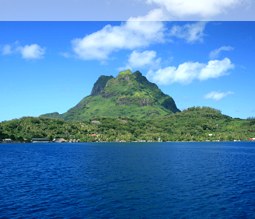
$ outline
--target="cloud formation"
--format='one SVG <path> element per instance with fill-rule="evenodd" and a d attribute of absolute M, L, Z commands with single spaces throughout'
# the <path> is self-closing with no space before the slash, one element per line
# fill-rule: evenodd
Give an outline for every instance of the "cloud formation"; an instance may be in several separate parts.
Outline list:
<path fill-rule="evenodd" d="M 206 94 L 204 98 L 206 99 L 210 99 L 215 101 L 219 101 L 219 100 L 223 99 L 223 98 L 228 96 L 234 94 L 234 93 L 230 91 L 226 92 L 221 92 L 213 91 L 211 92 L 207 94 Z"/>
<path fill-rule="evenodd" d="M 23 59 L 29 60 L 36 59 L 40 59 L 44 57 L 45 52 L 45 48 L 44 48 L 37 44 L 33 44 L 22 46 L 20 46 L 18 42 L 13 43 L 15 44 L 7 44 L 3 46 L 2 51 L 2 55 L 9 55 L 16 54 L 20 54 Z"/>
<path fill-rule="evenodd" d="M 156 8 L 158 9 L 154 9 L 148 12 L 146 15 L 142 16 L 131 17 L 127 20 L 130 21 L 163 21 L 168 20 L 168 17 L 164 10 L 160 9 L 162 8 Z"/>
<path fill-rule="evenodd" d="M 203 41 L 204 34 L 204 30 L 206 26 L 206 22 L 196 22 L 198 23 L 194 23 L 183 25 L 174 25 L 170 30 L 170 36 L 171 36 L 182 39 L 189 43 L 193 43 L 199 41 L 199 42 Z"/>
<path fill-rule="evenodd" d="M 177 67 L 173 66 L 169 66 L 165 68 L 157 69 L 159 70 L 155 71 L 150 70 L 147 75 L 151 80 L 157 83 L 162 85 L 166 85 L 174 83 L 188 84 L 195 80 L 199 80 L 202 81 L 223 76 L 229 73 L 230 70 L 234 68 L 234 64 L 232 63 L 230 59 L 226 58 L 222 60 L 212 60 L 207 63 L 191 62 L 186 62 L 181 64 Z"/>
<path fill-rule="evenodd" d="M 234 48 L 230 46 L 223 46 L 219 48 L 212 51 L 211 51 L 209 55 L 210 59 L 213 59 L 218 58 L 223 51 L 230 51 L 234 50 Z"/>
<path fill-rule="evenodd" d="M 134 50 L 130 55 L 128 60 L 128 64 L 126 68 L 132 68 L 130 69 L 137 68 L 141 68 L 148 67 L 153 68 L 159 65 L 160 61 L 160 58 L 157 58 L 157 54 L 156 52 L 152 50 L 148 50 L 141 52 Z"/>
<path fill-rule="evenodd" d="M 45 49 L 41 47 L 37 44 L 30 44 L 32 45 L 27 45 L 19 47 L 18 50 L 19 50 L 21 55 L 23 59 L 39 59 L 43 58 L 43 57 L 45 53 Z"/>
<path fill-rule="evenodd" d="M 164 32 L 165 28 L 163 22 L 147 22 L 130 21 L 123 23 L 119 26 L 106 25 L 103 29 L 88 35 L 82 38 L 73 39 L 72 44 L 74 53 L 81 59 L 88 60 L 94 60 L 92 59 L 101 60 L 106 60 L 111 53 L 123 49 L 130 50 L 147 47 L 151 44 L 155 43 L 159 43 L 164 41 Z"/>
<path fill-rule="evenodd" d="M 166 41 L 168 29 L 166 27 L 163 22 L 139 21 L 141 19 L 139 17 L 129 18 L 129 21 L 123 23 L 118 26 L 108 25 L 97 31 L 93 33 L 87 35 L 82 38 L 77 38 L 72 41 L 72 48 L 75 55 L 79 58 L 85 60 L 96 60 L 103 61 L 107 60 L 112 53 L 122 50 L 135 50 L 148 47 L 153 44 L 159 43 L 163 43 Z M 205 25 L 206 27 L 206 22 L 197 22 L 183 25 L 177 25 L 173 26 L 170 30 L 170 37 L 174 37 L 183 39 L 189 43 L 192 43 L 203 40 Z M 154 10 L 156 11 L 152 11 L 152 15 L 147 18 L 155 16 L 160 16 L 160 11 Z"/>
<path fill-rule="evenodd" d="M 181 17 L 193 16 L 197 16 L 203 18 L 209 18 L 214 16 L 220 14 L 224 13 L 226 10 L 232 8 L 236 6 L 242 2 L 241 0 L 192 0 L 194 1 L 188 0 L 147 0 L 147 3 L 151 4 L 155 4 L 162 8 L 166 10 L 173 16 L 183 18 Z"/>

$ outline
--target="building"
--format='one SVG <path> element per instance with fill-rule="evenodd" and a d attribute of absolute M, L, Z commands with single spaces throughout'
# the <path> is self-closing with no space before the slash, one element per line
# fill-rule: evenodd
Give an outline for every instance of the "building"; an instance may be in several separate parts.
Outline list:
<path fill-rule="evenodd" d="M 8 138 L 4 139 L 1 141 L 4 143 L 12 143 L 14 141 L 12 139 Z"/>
<path fill-rule="evenodd" d="M 35 143 L 49 143 L 50 142 L 49 138 L 45 137 L 47 138 L 32 138 L 32 141 L 30 142 Z"/>

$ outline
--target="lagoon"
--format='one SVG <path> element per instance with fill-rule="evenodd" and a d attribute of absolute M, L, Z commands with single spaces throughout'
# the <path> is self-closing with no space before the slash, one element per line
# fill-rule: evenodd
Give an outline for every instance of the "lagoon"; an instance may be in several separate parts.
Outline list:
<path fill-rule="evenodd" d="M 54 143 L 40 144 L 0 144 L 0 218 L 255 218 L 255 142 L 204 142 L 194 143 L 180 142 L 178 143 L 69 143 L 58 144 Z"/>

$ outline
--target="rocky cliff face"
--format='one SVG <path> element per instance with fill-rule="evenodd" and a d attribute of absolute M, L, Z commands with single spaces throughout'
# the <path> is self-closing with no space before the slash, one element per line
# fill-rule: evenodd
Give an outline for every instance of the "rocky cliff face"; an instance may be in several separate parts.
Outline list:
<path fill-rule="evenodd" d="M 114 77 L 112 76 L 107 76 L 101 75 L 103 76 L 100 76 L 94 85 L 91 93 L 91 96 L 95 96 L 101 94 L 101 93 L 104 89 L 108 81 Z"/>

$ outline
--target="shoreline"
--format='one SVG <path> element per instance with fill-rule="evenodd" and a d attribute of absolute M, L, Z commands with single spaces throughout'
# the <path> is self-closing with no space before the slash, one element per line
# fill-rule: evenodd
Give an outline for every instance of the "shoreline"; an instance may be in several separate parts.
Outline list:
<path fill-rule="evenodd" d="M 129 143 L 217 143 L 232 142 L 236 143 L 243 142 L 249 142 L 254 143 L 255 141 L 247 140 L 242 140 L 224 141 L 215 141 L 211 140 L 213 141 L 159 141 L 161 142 L 155 141 L 118 141 L 96 141 L 78 142 L 51 142 L 53 141 L 47 142 L 14 142 L 16 141 L 10 142 L 0 142 L 0 144 L 74 144 L 91 143 L 124 143 L 122 144 Z"/>

